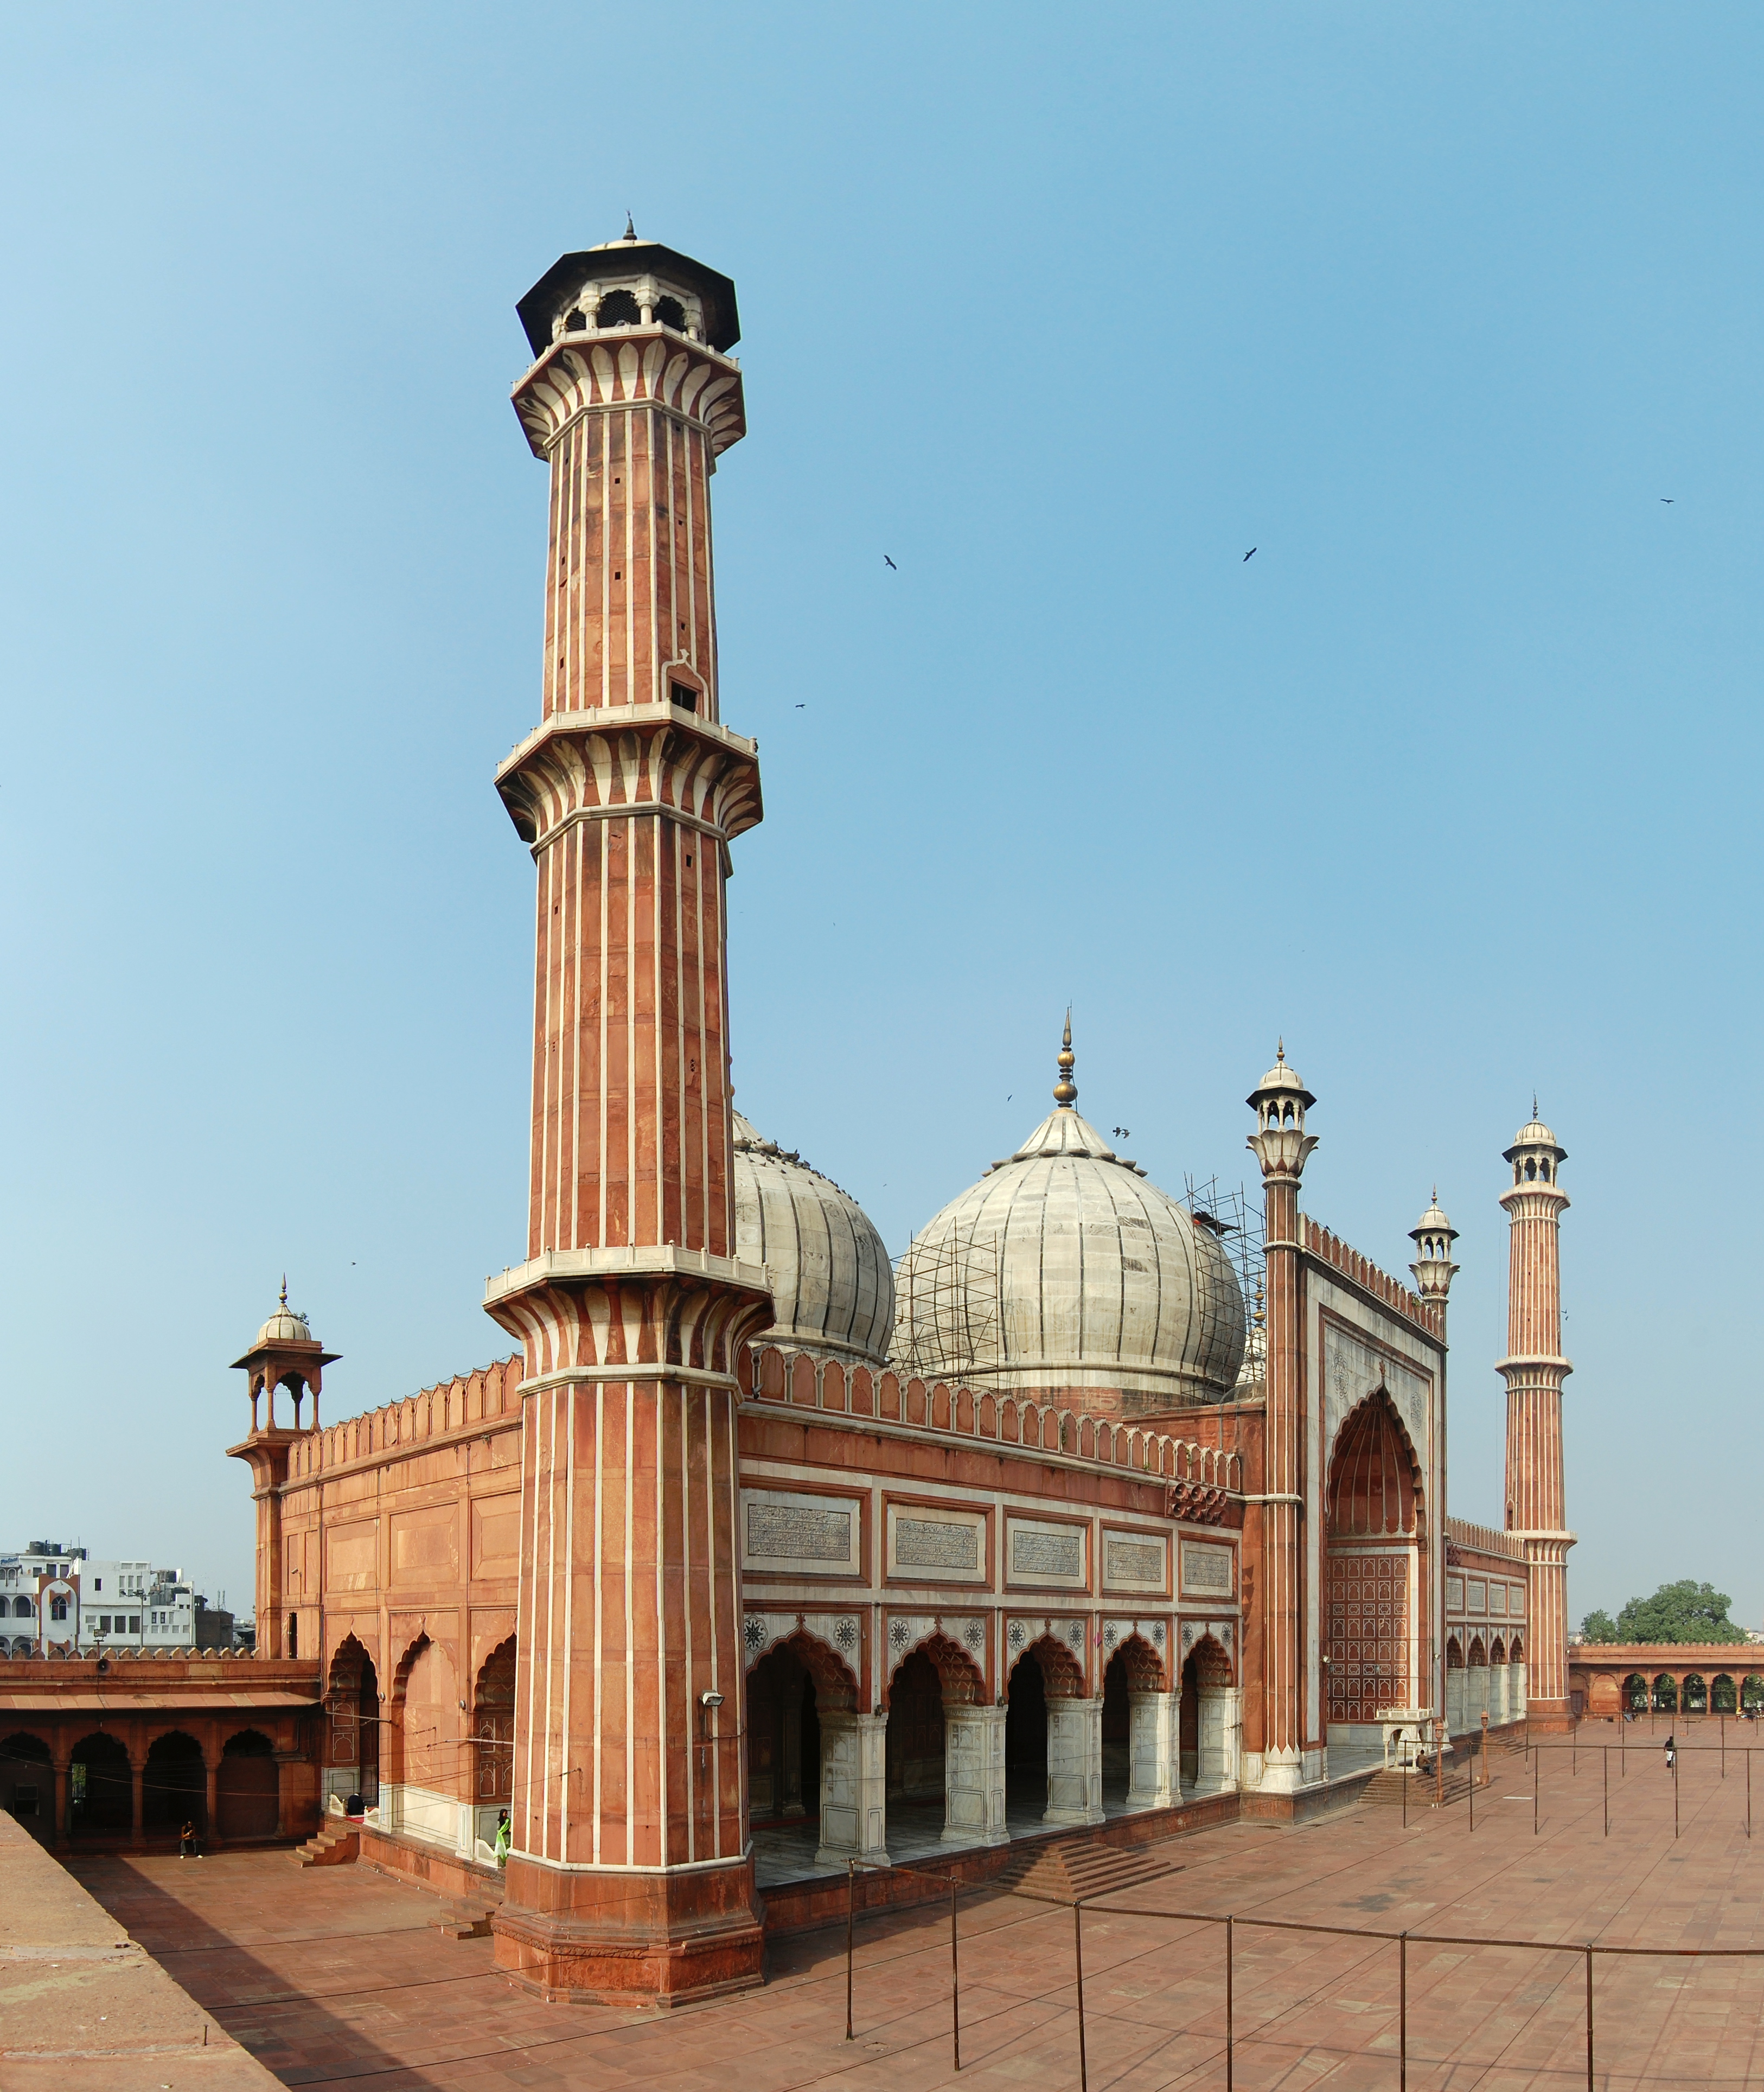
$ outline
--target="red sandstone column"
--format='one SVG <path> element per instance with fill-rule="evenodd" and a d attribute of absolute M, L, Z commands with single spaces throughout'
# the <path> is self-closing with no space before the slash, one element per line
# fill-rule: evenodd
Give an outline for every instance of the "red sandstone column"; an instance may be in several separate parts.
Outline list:
<path fill-rule="evenodd" d="M 1550 1130 L 1533 1118 L 1503 1156 L 1514 1167 L 1514 1183 L 1500 1198 L 1510 1219 L 1509 1355 L 1498 1365 L 1507 1383 L 1507 1527 L 1524 1544 L 1528 1567 L 1528 1614 L 1525 1632 L 1528 1717 L 1535 1722 L 1567 1718 L 1566 1555 L 1576 1537 L 1567 1529 L 1562 1430 L 1563 1384 L 1572 1367 L 1560 1349 L 1559 1217 L 1569 1204 L 1556 1181 L 1565 1153 Z"/>
<path fill-rule="evenodd" d="M 1260 1611 L 1262 1652 L 1261 1763 L 1245 1768 L 1246 1783 L 1289 1792 L 1302 1784 L 1308 1725 L 1306 1718 L 1304 1599 L 1299 1512 L 1304 1476 L 1302 1438 L 1304 1413 L 1302 1342 L 1304 1287 L 1298 1197 L 1304 1165 L 1317 1141 L 1304 1132 L 1304 1113 L 1316 1100 L 1284 1059 L 1282 1042 L 1276 1064 L 1247 1100 L 1257 1113 L 1259 1131 L 1247 1141 L 1261 1166 L 1265 1186 L 1267 1263 L 1267 1378 Z"/>
<path fill-rule="evenodd" d="M 497 1964 L 538 1990 L 641 2003 L 696 1997 L 759 1980 L 762 1960 L 740 1742 L 744 1675 L 737 1550 L 736 1368 L 740 1344 L 772 1314 L 763 1272 L 734 1263 L 724 895 L 730 841 L 761 818 L 755 746 L 720 724 L 708 494 L 716 456 L 743 432 L 732 285 L 686 257 L 634 240 L 563 259 L 520 306 L 538 360 L 515 390 L 517 413 L 552 475 L 542 724 L 499 768 L 497 785 L 538 867 L 527 1261 L 490 1283 L 486 1307 L 523 1345 L 523 1577 L 520 1586 L 512 1852 L 495 1930 Z"/>

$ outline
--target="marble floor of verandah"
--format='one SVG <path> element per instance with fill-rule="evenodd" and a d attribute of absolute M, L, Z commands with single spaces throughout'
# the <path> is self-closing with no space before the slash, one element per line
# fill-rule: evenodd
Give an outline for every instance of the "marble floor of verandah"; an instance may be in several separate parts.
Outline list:
<path fill-rule="evenodd" d="M 1747 1779 L 1737 1752 L 1681 1750 L 1677 1795 L 1657 1748 L 1628 1751 L 1589 1724 L 1573 1756 L 1564 1745 L 1541 1757 L 1534 1833 L 1533 1774 L 1522 1752 L 1494 1756 L 1472 1822 L 1465 1803 L 1412 1813 L 1354 1804 L 1299 1825 L 1239 1822 L 1179 1835 L 1152 1848 L 1176 1871 L 1084 1909 L 1084 2047 L 1090 2092 L 1224 2092 L 1224 1915 L 1234 1915 L 1234 2092 L 1397 2092 L 1400 1932 L 1451 1934 L 1450 1945 L 1412 1939 L 1406 1951 L 1409 2092 L 1576 2092 L 1587 2083 L 1584 1946 L 1764 1949 L 1764 1764 L 1758 1767 L 1758 1838 L 1746 1835 Z M 254 1850 L 188 1864 L 162 1855 L 76 1859 L 76 1876 L 190 1993 L 288 2086 L 397 2092 L 922 2092 L 977 2080 L 991 2092 L 1077 2092 L 1079 2023 L 1071 1911 L 989 1887 L 962 1895 L 959 1910 L 962 2074 L 953 2070 L 949 1920 L 944 1908 L 881 1912 L 858 1924 L 848 2042 L 844 1926 L 774 1940 L 762 1986 L 664 2015 L 534 2001 L 495 1971 L 491 1939 L 442 1938 L 438 1898 L 357 1865 L 300 1870 L 287 1852 Z M 1764 2082 L 1764 1959 L 1598 1957 L 1594 1963 L 1597 2092 L 1732 2091 Z M 192 2058 L 164 2056 L 133 2085 L 197 2087 Z M 71 2057 L 57 2086 L 84 2092 L 113 2083 Z M 1270 1929 L 1268 1919 L 1355 1929 L 1351 1935 Z"/>

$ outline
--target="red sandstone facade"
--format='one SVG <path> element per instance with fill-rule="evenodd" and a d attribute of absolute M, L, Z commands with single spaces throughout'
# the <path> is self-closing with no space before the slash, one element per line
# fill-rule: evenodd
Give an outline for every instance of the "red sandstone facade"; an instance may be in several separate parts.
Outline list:
<path fill-rule="evenodd" d="M 716 462 L 745 431 L 733 286 L 685 257 L 633 240 L 564 257 L 521 305 L 535 360 L 513 396 L 552 485 L 540 724 L 499 768 L 497 787 L 537 866 L 533 1080 L 526 1255 L 489 1286 L 486 1306 L 521 1349 L 500 1364 L 342 1425 L 317 1426 L 320 1349 L 299 1317 L 271 1318 L 252 1353 L 250 1463 L 259 1518 L 259 1619 L 268 1645 L 322 1666 L 322 1794 L 365 1805 L 364 1853 L 435 1878 L 495 1882 L 496 1824 L 511 1823 L 497 1961 L 543 1993 L 669 2003 L 759 1980 L 764 1917 L 755 1857 L 814 1881 L 908 1851 L 938 1850 L 968 1865 L 1033 1830 L 1231 1808 L 1291 1813 L 1473 1709 L 1449 1678 L 1472 1557 L 1526 1591 L 1524 1662 L 1560 1680 L 1560 1606 L 1536 1595 L 1569 1539 L 1562 1525 L 1553 1192 L 1515 1178 L 1511 1400 L 1520 1405 L 1513 1536 L 1447 1528 L 1445 1324 L 1452 1230 L 1435 1206 L 1417 1229 L 1413 1289 L 1388 1276 L 1299 1209 L 1312 1099 L 1282 1055 L 1250 1098 L 1266 1207 L 1266 1315 L 1243 1365 L 1243 1304 L 1204 1231 L 1077 1117 L 1069 1035 L 1053 1116 L 1010 1163 L 1051 1214 L 1055 1182 L 1105 1199 L 1124 1297 L 1154 1239 L 1179 1256 L 1195 1306 L 1186 1330 L 1152 1335 L 1120 1308 L 1121 1385 L 1093 1368 L 1031 1385 L 1008 1371 L 1006 1337 L 1048 1303 L 1000 1297 L 1000 1330 L 962 1367 L 909 1371 L 858 1338 L 856 1296 L 830 1336 L 836 1238 L 741 1260 L 729 1061 L 725 884 L 733 842 L 761 817 L 755 746 L 721 723 L 709 508 Z M 772 1338 L 776 1296 L 799 1316 L 812 1277 L 825 1312 L 811 1340 Z M 276 1423 L 275 1390 L 313 1394 L 311 1422 Z M 971 1213 L 959 1282 L 975 1297 Z"/>

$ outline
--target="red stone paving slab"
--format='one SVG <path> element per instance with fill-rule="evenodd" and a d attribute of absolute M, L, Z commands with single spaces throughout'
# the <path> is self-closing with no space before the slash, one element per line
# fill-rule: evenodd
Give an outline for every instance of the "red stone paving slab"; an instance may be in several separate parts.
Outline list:
<path fill-rule="evenodd" d="M 1234 1913 L 1236 2092 L 1394 2092 L 1398 2076 L 1396 1942 L 1264 1929 L 1258 1916 L 1373 1930 L 1613 1945 L 1764 1947 L 1764 1821 L 1756 1845 L 1745 1836 L 1743 1767 L 1682 1754 L 1678 1839 L 1673 1839 L 1671 1787 L 1653 1751 L 1611 1755 L 1611 1835 L 1602 1835 L 1602 1760 L 1588 1747 L 1540 1757 L 1541 1832 L 1533 1835 L 1530 1776 L 1520 1757 L 1495 1759 L 1495 1785 L 1478 1795 L 1474 1835 L 1463 1803 L 1438 1814 L 1354 1806 L 1310 1826 L 1232 1825 L 1170 1841 L 1160 1852 L 1181 1870 L 1087 1908 L 1083 1918 L 1086 2045 L 1090 2092 L 1213 2092 L 1224 2085 L 1223 1927 L 1175 1915 Z M 494 1971 L 489 1940 L 444 1941 L 434 1929 L 436 1899 L 355 1866 L 300 1871 L 284 1854 L 248 1853 L 192 1864 L 161 1858 L 78 1861 L 80 1878 L 243 2046 L 289 2086 L 374 2087 L 374 2092 L 583 2092 L 916 2091 L 953 2084 L 948 1912 L 926 1908 L 860 1921 L 855 1958 L 854 2042 L 845 2042 L 843 1929 L 776 1942 L 763 1989 L 664 2016 L 535 2002 Z M 1407 1952 L 1412 2092 L 1576 2092 L 1585 2082 L 1584 1956 L 1411 1942 Z M 1764 1955 L 1757 1960 L 1595 1959 L 1595 2062 L 1598 2090 L 1764 2084 Z M 1071 1911 L 979 1892 L 960 1911 L 962 2077 L 1010 2092 L 1066 2092 L 1079 2082 Z"/>

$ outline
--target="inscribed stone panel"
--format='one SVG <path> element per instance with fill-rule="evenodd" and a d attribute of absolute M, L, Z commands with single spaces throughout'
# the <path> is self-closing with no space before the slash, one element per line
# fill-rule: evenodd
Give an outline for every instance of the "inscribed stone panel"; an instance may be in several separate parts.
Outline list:
<path fill-rule="evenodd" d="M 1507 1611 L 1507 1588 L 1504 1583 L 1494 1582 L 1489 1585 L 1489 1610 L 1491 1614 L 1504 1616 Z"/>
<path fill-rule="evenodd" d="M 744 1489 L 741 1493 L 741 1546 L 743 1567 L 807 1576 L 850 1575 L 860 1571 L 861 1506 L 858 1499 L 780 1491 Z"/>
<path fill-rule="evenodd" d="M 1167 1539 L 1153 1534 L 1110 1532 L 1104 1535 L 1104 1578 L 1108 1588 L 1161 1594 L 1168 1590 L 1169 1558 Z"/>
<path fill-rule="evenodd" d="M 888 1573 L 892 1576 L 921 1582 L 981 1582 L 987 1575 L 985 1519 L 982 1514 L 925 1506 L 890 1504 L 887 1511 Z"/>
<path fill-rule="evenodd" d="M 1524 1617 L 1525 1610 L 1525 1586 L 1522 1584 L 1514 1584 L 1509 1587 L 1509 1611 L 1511 1616 Z"/>
<path fill-rule="evenodd" d="M 1446 1580 L 1446 1605 L 1448 1611 L 1461 1612 L 1464 1606 L 1464 1580 L 1461 1576 L 1447 1576 Z"/>
<path fill-rule="evenodd" d="M 1472 1614 L 1484 1614 L 1487 1610 L 1487 1584 L 1483 1580 L 1472 1579 L 1468 1586 L 1468 1609 Z"/>
<path fill-rule="evenodd" d="M 1232 1551 L 1229 1547 L 1183 1541 L 1181 1549 L 1182 1585 L 1185 1593 L 1229 1595 L 1233 1589 Z"/>
<path fill-rule="evenodd" d="M 1011 1583 L 1066 1588 L 1086 1588 L 1087 1568 L 1085 1527 L 1013 1518 L 1007 1521 L 1007 1573 Z"/>

